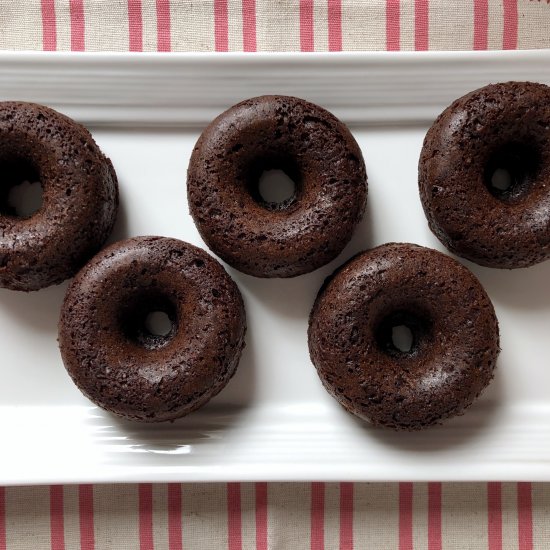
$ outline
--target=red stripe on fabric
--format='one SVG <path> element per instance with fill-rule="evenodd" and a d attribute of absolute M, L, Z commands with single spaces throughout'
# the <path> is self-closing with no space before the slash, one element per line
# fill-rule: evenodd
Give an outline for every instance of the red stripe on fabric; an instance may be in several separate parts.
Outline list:
<path fill-rule="evenodd" d="M 242 550 L 242 529 L 241 506 L 241 483 L 227 483 L 227 498 L 228 520 L 228 550 Z"/>
<path fill-rule="evenodd" d="M 157 28 L 157 50 L 161 52 L 167 52 L 171 51 L 171 25 L 170 4 L 170 0 L 156 0 Z"/>
<path fill-rule="evenodd" d="M 398 51 L 400 48 L 400 0 L 386 0 L 386 49 L 389 51 Z"/>
<path fill-rule="evenodd" d="M 83 0 L 71 0 L 69 5 L 70 9 L 71 33 L 71 50 L 76 51 L 85 51 L 85 35 L 84 12 L 84 5 Z"/>
<path fill-rule="evenodd" d="M 182 510 L 181 500 L 182 494 L 181 485 L 178 483 L 172 483 L 168 485 L 168 528 L 169 550 L 182 550 L 183 546 L 182 537 L 182 518 L 181 514 Z"/>
<path fill-rule="evenodd" d="M 256 550 L 268 550 L 268 525 L 267 523 L 268 519 L 267 515 L 268 495 L 268 488 L 267 483 L 255 483 L 255 511 L 256 533 Z"/>
<path fill-rule="evenodd" d="M 413 484 L 409 482 L 401 482 L 399 485 L 399 550 L 413 550 L 413 525 L 412 521 L 413 493 Z"/>
<path fill-rule="evenodd" d="M 94 550 L 95 546 L 94 519 L 93 490 L 93 485 L 84 484 L 79 486 L 79 513 L 80 535 L 80 540 L 81 550 Z"/>
<path fill-rule="evenodd" d="M 139 532 L 140 550 L 154 550 L 153 531 L 152 502 L 152 485 L 148 483 L 139 484 Z"/>
<path fill-rule="evenodd" d="M 128 14 L 129 36 L 129 51 L 134 52 L 139 52 L 143 50 L 143 37 L 142 14 L 142 5 L 141 0 L 128 0 Z"/>
<path fill-rule="evenodd" d="M 428 483 L 428 550 L 442 550 L 442 526 L 441 509 L 442 487 L 441 483 L 437 482 Z"/>
<path fill-rule="evenodd" d="M 518 518 L 518 546 L 519 550 L 533 550 L 533 532 L 532 509 L 532 488 L 531 483 L 527 482 L 517 483 L 517 496 Z"/>
<path fill-rule="evenodd" d="M 503 37 L 503 49 L 517 49 L 518 31 L 518 11 L 517 0 L 503 0 L 503 16 L 504 20 Z"/>
<path fill-rule="evenodd" d="M 64 529 L 63 493 L 63 486 L 59 485 L 52 485 L 50 488 L 50 532 L 51 550 L 65 550 Z"/>
<path fill-rule="evenodd" d="M 474 41 L 473 46 L 474 50 L 486 50 L 488 46 L 488 0 L 474 0 Z"/>
<path fill-rule="evenodd" d="M 257 47 L 256 34 L 256 4 L 255 0 L 242 0 L 242 14 L 243 36 L 243 51 L 250 52 L 256 51 Z"/>
<path fill-rule="evenodd" d="M 353 550 L 353 501 L 354 487 L 353 483 L 343 482 L 340 485 L 340 545 L 339 543 L 340 550 Z"/>
<path fill-rule="evenodd" d="M 5 488 L 0 486 L 0 550 L 6 550 L 6 516 L 5 493 Z"/>
<path fill-rule="evenodd" d="M 228 51 L 228 0 L 214 0 L 214 14 L 215 48 L 216 51 Z"/>
<path fill-rule="evenodd" d="M 54 0 L 41 0 L 41 11 L 43 35 L 43 50 L 48 51 L 55 51 L 57 47 L 56 17 L 55 10 L 55 4 Z"/>
<path fill-rule="evenodd" d="M 502 517 L 501 494 L 501 482 L 491 482 L 487 484 L 488 527 L 488 550 L 502 550 Z"/>
<path fill-rule="evenodd" d="M 321 482 L 313 482 L 311 485 L 311 511 L 310 515 L 311 521 L 311 528 L 310 544 L 311 550 L 324 550 L 324 519 L 325 497 L 325 483 Z"/>
<path fill-rule="evenodd" d="M 415 0 L 415 50 L 428 50 L 429 38 L 429 5 L 428 0 Z"/>
<path fill-rule="evenodd" d="M 313 51 L 314 49 L 313 17 L 313 0 L 300 0 L 300 45 L 301 51 Z"/>
<path fill-rule="evenodd" d="M 342 51 L 342 0 L 328 0 L 328 35 L 329 51 Z"/>

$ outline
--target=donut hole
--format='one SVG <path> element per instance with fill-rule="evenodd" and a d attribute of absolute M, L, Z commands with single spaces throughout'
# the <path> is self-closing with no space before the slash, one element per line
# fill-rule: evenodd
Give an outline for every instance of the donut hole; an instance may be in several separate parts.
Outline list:
<path fill-rule="evenodd" d="M 4 215 L 25 219 L 29 218 L 41 208 L 43 203 L 43 192 L 38 171 L 32 163 L 26 160 L 20 159 L 13 159 L 6 161 L 0 161 L 0 213 Z"/>
<path fill-rule="evenodd" d="M 410 353 L 413 347 L 414 337 L 412 331 L 408 326 L 404 325 L 397 325 L 392 327 L 392 335 L 391 335 L 393 347 L 402 352 L 403 353 Z"/>
<path fill-rule="evenodd" d="M 169 335 L 173 328 L 173 324 L 166 312 L 162 311 L 153 311 L 148 313 L 145 319 L 145 329 L 153 336 L 160 336 L 165 337 Z"/>
<path fill-rule="evenodd" d="M 295 203 L 301 189 L 301 182 L 300 173 L 296 163 L 289 159 L 281 158 L 273 158 L 255 162 L 248 177 L 248 190 L 253 199 L 261 206 L 269 210 L 283 210 L 288 208 Z"/>
<path fill-rule="evenodd" d="M 429 335 L 431 324 L 427 316 L 404 310 L 395 311 L 383 317 L 381 321 L 377 324 L 377 328 L 375 332 L 375 338 L 380 348 L 386 353 L 393 357 L 401 357 L 416 354 Z"/>
<path fill-rule="evenodd" d="M 120 315 L 120 324 L 123 332 L 129 340 L 147 349 L 155 349 L 166 345 L 174 336 L 178 328 L 177 309 L 169 298 L 157 292 L 147 292 L 128 300 Z"/>
<path fill-rule="evenodd" d="M 262 200 L 269 205 L 281 205 L 291 201 L 295 194 L 296 190 L 296 186 L 294 182 L 284 171 L 275 169 L 265 171 L 261 174 L 258 184 L 258 192 Z"/>
<path fill-rule="evenodd" d="M 484 176 L 486 185 L 490 193 L 497 198 L 505 202 L 519 198 L 526 193 L 537 174 L 540 163 L 540 155 L 533 147 L 519 143 L 512 143 L 504 146 L 492 154 L 486 167 Z"/>

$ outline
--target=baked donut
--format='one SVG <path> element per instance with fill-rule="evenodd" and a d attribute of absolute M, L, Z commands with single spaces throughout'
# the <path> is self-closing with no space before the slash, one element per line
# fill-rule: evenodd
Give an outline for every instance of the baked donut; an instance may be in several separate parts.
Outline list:
<path fill-rule="evenodd" d="M 101 247 L 111 232 L 116 219 L 118 204 L 117 178 L 111 162 L 102 153 L 87 130 L 69 118 L 49 108 L 37 104 L 16 102 L 0 102 L 0 286 L 14 290 L 31 291 L 59 283 L 75 274 Z M 29 217 L 18 216 L 16 209 L 9 204 L 10 191 L 24 181 L 41 183 L 42 191 L 42 206 Z"/>
<path fill-rule="evenodd" d="M 548 259 L 550 255 L 550 87 L 530 82 L 508 82 L 483 87 L 456 100 L 439 116 L 426 135 L 419 163 L 419 184 L 421 201 L 432 231 L 450 251 L 481 265 L 500 268 L 526 267 Z"/>
<path fill-rule="evenodd" d="M 69 287 L 62 308 L 59 326 L 59 345 L 65 367 L 75 383 L 86 396 L 100 407 L 126 418 L 150 422 L 172 420 L 196 410 L 221 391 L 235 372 L 244 344 L 246 325 L 244 305 L 238 288 L 220 264 L 201 249 L 179 240 L 160 237 L 137 237 L 113 244 L 99 253 L 79 272 Z M 156 334 L 147 328 L 148 315 L 153 312 L 163 312 L 169 317 L 170 325 L 164 333 Z"/>
<path fill-rule="evenodd" d="M 334 259 L 348 242 L 364 211 L 367 193 L 366 172 L 360 148 L 346 126 L 330 113 L 318 106 L 298 98 L 282 96 L 263 96 L 241 102 L 218 116 L 202 133 L 193 151 L 188 170 L 187 190 L 190 212 L 203 239 L 212 251 L 233 267 L 245 273 L 259 277 L 291 277 L 312 271 Z M 259 193 L 259 181 L 263 171 L 282 169 L 295 183 L 294 195 L 282 203 L 266 202 Z"/>
<path fill-rule="evenodd" d="M 391 243 L 359 254 L 346 263 L 327 280 L 318 295 L 310 315 L 308 335 L 310 356 L 326 389 L 350 412 L 376 425 L 405 430 L 418 430 L 460 413 L 469 406 L 492 379 L 499 348 L 498 324 L 491 301 L 473 274 L 455 260 L 434 250 L 415 245 Z M 411 340 L 407 346 L 399 347 L 395 340 L 396 332 L 405 327 L 410 330 Z"/>

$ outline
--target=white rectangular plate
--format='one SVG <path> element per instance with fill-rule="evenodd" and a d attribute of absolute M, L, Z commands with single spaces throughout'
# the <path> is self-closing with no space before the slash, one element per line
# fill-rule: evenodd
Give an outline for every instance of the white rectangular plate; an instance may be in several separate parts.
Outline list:
<path fill-rule="evenodd" d="M 311 274 L 289 280 L 260 280 L 227 268 L 241 288 L 246 304 L 248 320 L 247 346 L 237 373 L 225 390 L 202 410 L 173 424 L 145 425 L 119 420 L 91 405 L 76 389 L 65 372 L 57 348 L 57 319 L 66 284 L 29 295 L 0 290 L 0 423 L 1 429 L 0 484 L 125 481 L 320 480 L 550 480 L 550 370 L 548 361 L 550 320 L 550 262 L 527 269 L 506 272 L 469 265 L 489 292 L 500 320 L 502 347 L 497 376 L 482 398 L 463 416 L 421 433 L 395 433 L 371 428 L 344 412 L 322 387 L 308 356 L 306 334 L 308 313 L 323 279 L 356 251 L 389 241 L 409 241 L 444 250 L 428 229 L 417 192 L 417 162 L 424 134 L 436 115 L 457 96 L 490 82 L 513 80 L 550 81 L 550 51 L 531 52 L 271 55 L 216 54 L 0 54 L 0 99 L 22 99 L 47 104 L 86 124 L 106 154 L 112 158 L 120 179 L 122 211 L 112 240 L 146 233 L 172 236 L 203 246 L 187 210 L 185 180 L 189 154 L 200 131 L 214 116 L 239 100 L 264 93 L 294 94 L 326 107 L 350 125 L 364 153 L 369 177 L 369 198 L 366 214 L 351 243 L 333 263 Z"/>

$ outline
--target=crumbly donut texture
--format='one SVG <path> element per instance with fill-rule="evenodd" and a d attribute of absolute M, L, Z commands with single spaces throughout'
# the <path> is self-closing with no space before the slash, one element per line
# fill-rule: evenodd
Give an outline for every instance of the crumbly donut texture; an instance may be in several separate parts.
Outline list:
<path fill-rule="evenodd" d="M 454 101 L 436 120 L 426 135 L 419 163 L 419 182 L 420 196 L 431 230 L 450 251 L 481 265 L 499 268 L 516 268 L 530 266 L 550 258 L 550 87 L 530 82 L 508 82 L 488 86 L 472 92 Z M 505 189 L 495 187 L 492 183 L 495 172 L 499 170 L 506 173 L 511 185 Z"/>
<path fill-rule="evenodd" d="M 320 290 L 310 315 L 308 336 L 310 356 L 326 389 L 348 411 L 376 425 L 403 430 L 416 430 L 438 423 L 444 419 L 460 413 L 471 404 L 492 379 L 499 348 L 498 324 L 491 301 L 473 274 L 453 259 L 434 250 L 410 244 L 391 243 L 358 254 L 333 274 Z M 403 351 L 394 346 L 392 328 L 401 325 L 409 327 L 413 335 L 411 350 Z"/>
<path fill-rule="evenodd" d="M 192 153 L 188 171 L 187 189 L 190 212 L 203 239 L 211 250 L 236 269 L 258 277 L 291 277 L 312 271 L 334 259 L 348 242 L 365 209 L 367 193 L 367 178 L 361 150 L 346 126 L 330 113 L 318 106 L 298 98 L 283 96 L 263 96 L 244 101 L 234 106 L 215 119 L 202 133 Z M 259 194 L 258 185 L 261 174 L 270 169 L 282 169 L 296 184 L 295 195 L 282 204 L 266 203 Z"/>
<path fill-rule="evenodd" d="M 243 347 L 246 325 L 244 305 L 237 286 L 218 262 L 201 249 L 175 239 L 159 237 L 137 237 L 113 244 L 94 257 L 77 275 L 68 290 L 63 305 L 59 325 L 59 345 L 65 367 L 75 383 L 88 398 L 101 407 L 126 418 L 150 422 L 172 420 L 196 410 L 222 390 L 236 370 Z M 164 336 L 151 334 L 144 326 L 147 313 L 161 311 L 167 314 L 172 324 L 170 332 Z"/>
<path fill-rule="evenodd" d="M 111 232 L 115 222 L 118 208 L 118 190 L 116 174 L 110 161 L 102 153 L 87 130 L 69 118 L 49 108 L 37 104 L 17 102 L 0 102 L 0 220 L 0 286 L 14 290 L 31 291 L 59 283 L 72 276 L 100 249 Z M 25 180 L 39 181 L 42 188 L 42 207 L 29 218 L 18 217 L 8 203 L 9 189 Z"/>

